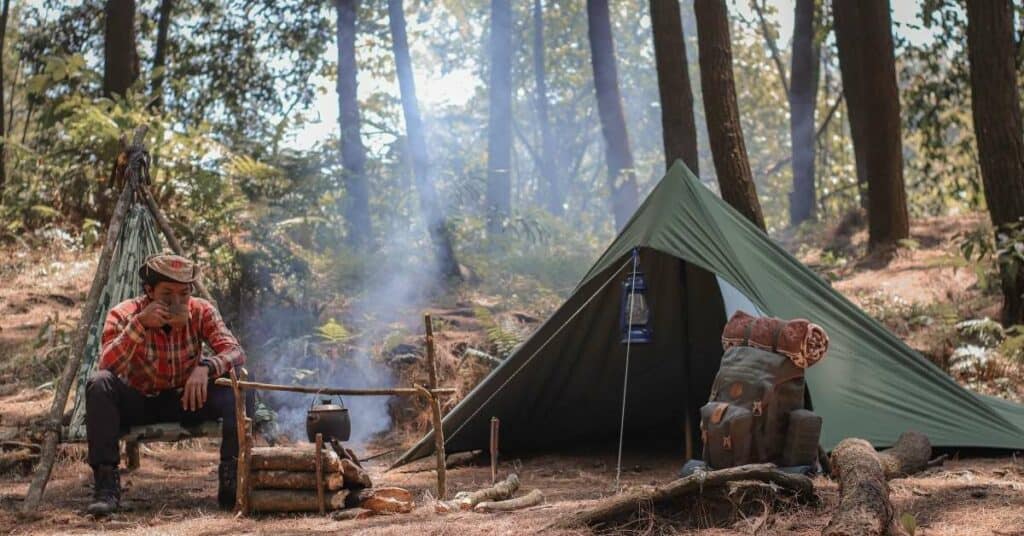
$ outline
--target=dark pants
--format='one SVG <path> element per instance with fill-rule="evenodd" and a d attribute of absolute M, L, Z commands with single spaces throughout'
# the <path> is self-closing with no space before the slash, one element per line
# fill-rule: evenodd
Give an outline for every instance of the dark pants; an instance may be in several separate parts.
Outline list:
<path fill-rule="evenodd" d="M 188 427 L 207 421 L 222 419 L 222 438 L 220 456 L 222 462 L 237 460 L 238 451 L 237 427 L 235 417 L 235 397 L 231 388 L 209 384 L 207 400 L 204 406 L 196 411 L 187 411 L 182 408 L 180 390 L 164 391 L 155 396 L 147 397 L 109 371 L 101 370 L 93 374 L 88 381 L 86 391 L 86 421 L 89 464 L 94 467 L 100 465 L 118 466 L 120 460 L 119 437 L 133 426 L 166 422 L 176 422 Z"/>

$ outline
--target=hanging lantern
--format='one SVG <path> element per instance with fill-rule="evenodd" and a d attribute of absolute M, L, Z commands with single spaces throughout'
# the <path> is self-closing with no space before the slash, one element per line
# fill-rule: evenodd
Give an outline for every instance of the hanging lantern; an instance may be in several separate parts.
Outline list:
<path fill-rule="evenodd" d="M 653 330 L 651 324 L 651 314 L 646 296 L 648 289 L 642 272 L 634 270 L 632 273 L 628 274 L 621 284 L 623 288 L 621 305 L 620 326 L 622 333 L 622 343 L 650 343 L 653 339 Z"/>

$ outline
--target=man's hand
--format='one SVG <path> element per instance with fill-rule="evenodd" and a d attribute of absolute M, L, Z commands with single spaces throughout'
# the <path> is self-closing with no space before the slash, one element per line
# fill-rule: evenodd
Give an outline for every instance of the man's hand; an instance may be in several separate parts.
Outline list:
<path fill-rule="evenodd" d="M 209 377 L 209 368 L 203 364 L 195 367 L 186 382 L 181 400 L 183 408 L 187 411 L 197 411 L 205 405 L 207 398 L 207 385 Z"/>
<path fill-rule="evenodd" d="M 158 301 L 153 301 L 148 305 L 138 314 L 137 318 L 143 326 L 149 329 L 154 329 L 159 328 L 168 323 L 172 317 L 167 307 L 162 303 Z"/>

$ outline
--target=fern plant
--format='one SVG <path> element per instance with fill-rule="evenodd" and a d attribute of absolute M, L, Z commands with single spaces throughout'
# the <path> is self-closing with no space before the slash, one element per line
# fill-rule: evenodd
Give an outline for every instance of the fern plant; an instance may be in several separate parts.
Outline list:
<path fill-rule="evenodd" d="M 507 322 L 503 322 L 497 318 L 488 310 L 482 307 L 476 307 L 474 311 L 475 316 L 480 319 L 481 323 L 484 327 L 488 343 L 490 344 L 496 357 L 503 360 L 513 353 L 521 342 L 523 337 L 520 331 Z"/>
<path fill-rule="evenodd" d="M 331 343 L 342 343 L 347 341 L 352 338 L 351 332 L 342 324 L 331 318 L 327 322 L 316 329 L 317 335 L 326 342 Z"/>
<path fill-rule="evenodd" d="M 993 348 L 997 346 L 1006 338 L 1006 334 L 999 323 L 986 317 L 979 319 L 970 319 L 955 324 L 955 327 L 962 338 L 970 342 L 981 346 L 985 348 Z"/>

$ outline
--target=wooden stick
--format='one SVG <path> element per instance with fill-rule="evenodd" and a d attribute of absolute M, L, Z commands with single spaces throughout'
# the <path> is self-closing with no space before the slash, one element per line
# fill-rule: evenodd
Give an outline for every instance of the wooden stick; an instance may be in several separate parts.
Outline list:
<path fill-rule="evenodd" d="M 359 389 L 298 386 L 273 384 L 247 381 L 239 381 L 238 384 L 241 389 L 249 389 L 275 391 L 282 391 L 313 394 L 352 396 L 384 396 L 399 395 L 406 396 L 418 395 L 422 393 L 416 388 L 393 388 Z M 455 388 L 436 388 L 428 390 L 433 394 L 438 395 L 447 395 L 456 393 Z M 220 378 L 214 381 L 217 386 L 231 386 L 230 380 Z"/>
<path fill-rule="evenodd" d="M 480 503 L 487 501 L 497 501 L 509 499 L 513 496 L 520 486 L 520 481 L 517 474 L 512 473 L 504 480 L 490 487 L 470 493 L 459 493 L 452 501 L 439 501 L 435 507 L 436 513 L 443 513 L 470 510 Z"/>
<path fill-rule="evenodd" d="M 316 448 L 315 461 L 316 486 L 317 496 L 318 510 L 321 515 L 325 513 L 324 490 L 322 453 L 323 455 L 323 437 L 322 433 L 317 433 L 315 437 L 315 450 Z"/>
<path fill-rule="evenodd" d="M 253 430 L 253 420 L 247 416 L 244 422 L 246 431 L 245 454 L 244 482 L 237 489 L 241 489 L 244 494 L 244 506 L 243 515 L 249 515 L 253 510 L 252 493 L 253 489 L 251 475 L 252 446 L 254 441 Z"/>
<path fill-rule="evenodd" d="M 169 222 L 150 191 L 148 187 L 144 184 L 138 182 L 137 186 L 140 196 L 145 202 L 173 252 L 178 255 L 185 257 L 184 250 L 177 239 Z M 208 301 L 214 302 L 213 298 L 204 285 L 201 280 L 197 279 L 193 284 L 201 296 Z"/>
<path fill-rule="evenodd" d="M 110 264 L 126 213 L 130 204 L 134 188 L 130 180 L 121 192 L 111 217 L 93 280 L 74 333 L 70 354 L 54 391 L 54 397 L 47 420 L 44 440 L 39 462 L 22 506 L 23 511 L 30 512 L 37 510 L 50 476 L 57 451 L 63 415 L 70 391 L 78 372 L 83 356 L 81 349 L 85 349 L 91 325 L 97 315 L 100 296 L 108 280 Z M 133 144 L 140 145 L 148 128 L 146 125 L 141 125 L 136 129 L 133 139 Z M 129 178 L 134 175 L 126 167 L 122 170 Z M 117 158 L 124 156 L 127 162 L 126 153 L 122 152 Z"/>
<path fill-rule="evenodd" d="M 426 393 L 431 405 L 433 423 L 437 472 L 437 493 L 438 499 L 442 500 L 446 498 L 446 471 L 443 423 L 439 399 L 432 391 L 437 389 L 438 385 L 434 339 L 431 316 L 425 313 L 424 317 L 425 325 L 425 341 L 427 349 L 427 362 L 430 391 Z"/>
<path fill-rule="evenodd" d="M 236 480 L 236 496 L 235 509 L 237 513 L 246 513 L 248 509 L 247 500 L 244 486 L 248 484 L 248 458 L 246 418 L 243 393 L 238 384 L 237 373 L 233 367 L 230 371 L 230 383 L 234 396 L 236 424 L 236 431 L 238 439 L 239 451 L 237 455 Z"/>
<path fill-rule="evenodd" d="M 491 421 L 490 436 L 490 451 L 491 473 L 492 486 L 497 482 L 497 467 L 499 451 L 498 448 L 500 420 L 496 417 L 492 417 Z"/>
<path fill-rule="evenodd" d="M 540 489 L 535 489 L 526 495 L 516 498 L 497 501 L 489 501 L 481 502 L 474 507 L 474 511 L 479 512 L 501 512 L 517 510 L 534 506 L 541 504 L 545 498 Z"/>
<path fill-rule="evenodd" d="M 732 481 L 755 480 L 770 482 L 795 492 L 798 499 L 814 501 L 814 489 L 812 481 L 807 476 L 783 473 L 777 470 L 773 464 L 754 464 L 707 472 L 699 471 L 689 476 L 678 479 L 666 485 L 613 496 L 588 509 L 576 512 L 554 523 L 547 528 L 567 529 L 583 526 L 593 526 L 634 514 L 646 505 L 663 503 L 674 500 L 691 493 L 700 493 L 704 490 L 714 487 L 721 487 Z"/>

